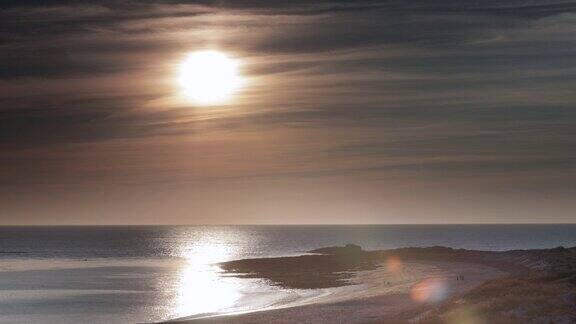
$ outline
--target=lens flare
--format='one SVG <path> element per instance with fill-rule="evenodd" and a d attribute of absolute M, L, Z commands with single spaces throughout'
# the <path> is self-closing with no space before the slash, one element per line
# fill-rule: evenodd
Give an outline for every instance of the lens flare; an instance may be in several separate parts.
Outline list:
<path fill-rule="evenodd" d="M 411 290 L 411 297 L 415 302 L 432 303 L 439 302 L 443 300 L 447 297 L 449 290 L 448 283 L 447 285 L 446 281 L 438 278 L 428 278 L 430 279 L 425 279 L 414 285 Z"/>
<path fill-rule="evenodd" d="M 386 261 L 385 265 L 387 270 L 391 273 L 397 273 L 401 272 L 403 267 L 403 263 L 401 259 L 399 257 L 395 256 L 391 256 L 386 259 Z"/>

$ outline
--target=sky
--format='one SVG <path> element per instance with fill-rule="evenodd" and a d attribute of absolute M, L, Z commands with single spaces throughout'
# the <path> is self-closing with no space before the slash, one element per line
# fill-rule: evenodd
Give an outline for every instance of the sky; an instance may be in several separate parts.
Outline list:
<path fill-rule="evenodd" d="M 529 223 L 573 222 L 576 209 L 576 2 L 544 0 L 487 0 L 479 1 L 431 0 L 153 1 L 111 1 L 5 0 L 0 3 L 0 224 L 186 224 Z M 226 102 L 207 106 L 184 99 L 177 81 L 178 68 L 191 52 L 208 49 L 219 51 L 237 60 L 244 83 Z"/>

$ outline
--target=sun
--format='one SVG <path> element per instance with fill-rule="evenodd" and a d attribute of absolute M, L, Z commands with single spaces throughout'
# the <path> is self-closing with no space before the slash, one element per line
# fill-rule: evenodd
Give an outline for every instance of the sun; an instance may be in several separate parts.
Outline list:
<path fill-rule="evenodd" d="M 180 66 L 178 80 L 183 90 L 184 94 L 195 102 L 202 105 L 208 105 L 221 103 L 229 99 L 242 83 L 242 79 L 239 73 L 239 65 L 238 61 L 219 51 L 211 50 L 206 50 L 191 53 L 187 56 Z"/>

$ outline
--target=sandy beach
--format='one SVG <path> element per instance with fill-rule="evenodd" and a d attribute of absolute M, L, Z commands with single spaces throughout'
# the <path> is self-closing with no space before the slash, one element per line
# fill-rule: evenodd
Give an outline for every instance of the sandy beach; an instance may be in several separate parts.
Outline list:
<path fill-rule="evenodd" d="M 506 271 L 491 266 L 468 262 L 456 262 L 429 260 L 402 260 L 396 257 L 390 257 L 376 264 L 364 267 L 373 267 L 372 269 L 347 272 L 345 279 L 338 279 L 339 283 L 333 282 L 337 287 L 319 288 L 323 293 L 316 297 L 245 313 L 224 315 L 190 319 L 182 319 L 175 321 L 181 323 L 347 323 L 418 322 L 421 315 L 437 307 L 447 301 L 458 297 L 490 279 L 507 275 Z M 300 286 L 297 280 L 292 282 L 292 286 Z M 313 256 L 308 261 L 313 260 Z"/>
<path fill-rule="evenodd" d="M 313 250 L 311 254 L 293 257 L 249 259 L 225 262 L 219 265 L 230 275 L 248 278 L 259 278 L 286 289 L 308 290 L 322 292 L 314 297 L 276 305 L 243 313 L 214 314 L 210 316 L 178 319 L 178 323 L 424 323 L 428 324 L 455 323 L 573 323 L 576 318 L 576 295 L 574 288 L 576 281 L 576 248 L 562 248 L 534 250 L 486 251 L 455 249 L 443 247 L 413 248 L 403 248 L 390 250 L 364 251 L 355 244 L 342 247 L 332 247 Z"/>

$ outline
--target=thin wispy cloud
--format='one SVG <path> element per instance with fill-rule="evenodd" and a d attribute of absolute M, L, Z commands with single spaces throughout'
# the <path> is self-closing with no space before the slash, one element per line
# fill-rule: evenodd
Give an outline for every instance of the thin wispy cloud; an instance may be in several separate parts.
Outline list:
<path fill-rule="evenodd" d="M 136 190 L 140 185 L 163 184 L 181 185 L 252 181 L 271 187 L 270 181 L 304 178 L 340 181 L 345 186 L 349 181 L 366 177 L 427 185 L 441 181 L 449 187 L 458 181 L 464 191 L 471 190 L 480 177 L 523 192 L 528 177 L 547 190 L 570 187 L 574 180 L 576 136 L 574 103 L 576 4 L 562 1 L 489 1 L 473 2 L 433 1 L 315 1 L 3 1 L 0 7 L 0 191 L 41 195 L 46 191 L 62 194 L 96 185 L 113 190 Z M 175 80 L 179 63 L 190 51 L 213 48 L 228 52 L 242 62 L 241 71 L 247 81 L 232 103 L 206 109 L 182 101 Z"/>

